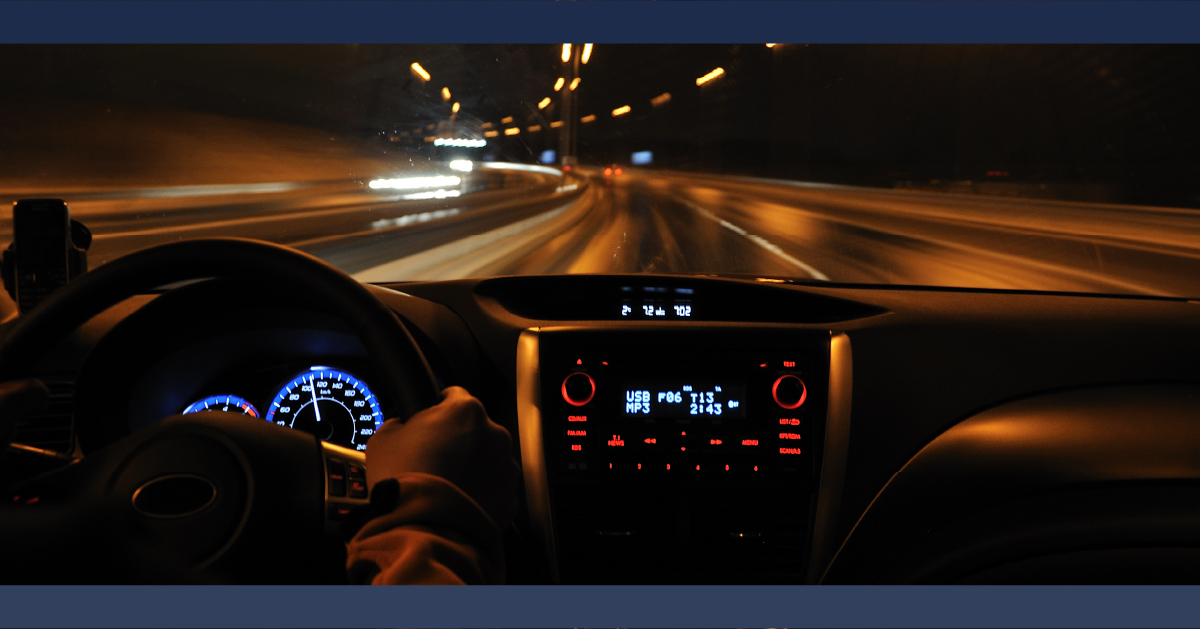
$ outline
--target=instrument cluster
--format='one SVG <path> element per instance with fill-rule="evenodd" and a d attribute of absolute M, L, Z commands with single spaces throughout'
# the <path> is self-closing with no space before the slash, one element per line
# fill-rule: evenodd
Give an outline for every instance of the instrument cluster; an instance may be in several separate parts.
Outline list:
<path fill-rule="evenodd" d="M 180 410 L 182 414 L 210 411 L 234 412 L 289 428 L 307 432 L 326 442 L 361 451 L 366 449 L 367 442 L 385 420 L 379 400 L 363 380 L 342 369 L 321 365 L 313 365 L 297 373 L 293 372 L 284 382 L 271 389 L 273 397 L 263 390 L 257 397 L 249 390 L 233 391 L 241 387 L 262 388 L 240 383 L 215 383 L 210 394 L 192 402 Z M 254 403 L 256 397 L 261 406 L 256 407 Z"/>

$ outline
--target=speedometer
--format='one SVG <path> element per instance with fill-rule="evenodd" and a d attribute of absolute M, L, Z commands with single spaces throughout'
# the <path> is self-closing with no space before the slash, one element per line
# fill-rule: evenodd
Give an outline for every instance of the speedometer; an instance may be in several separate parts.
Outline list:
<path fill-rule="evenodd" d="M 314 366 L 287 383 L 276 395 L 270 406 L 265 419 L 279 425 L 308 432 L 327 442 L 359 450 L 365 450 L 367 441 L 383 423 L 383 413 L 375 396 L 359 379 L 343 371 L 321 366 Z"/>

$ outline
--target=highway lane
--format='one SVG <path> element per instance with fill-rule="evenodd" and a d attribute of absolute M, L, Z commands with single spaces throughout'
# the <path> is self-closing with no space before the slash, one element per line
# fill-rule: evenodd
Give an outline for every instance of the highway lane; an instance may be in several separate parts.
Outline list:
<path fill-rule="evenodd" d="M 714 186 L 712 178 L 681 176 L 651 181 L 660 190 L 712 208 L 723 217 L 805 258 L 836 281 L 1044 290 L 1185 295 L 1200 295 L 1200 212 L 1192 210 L 809 185 L 723 178 Z"/>
<path fill-rule="evenodd" d="M 145 246 L 190 237 L 233 235 L 261 238 L 295 246 L 327 260 L 364 281 L 425 280 L 508 274 L 642 272 L 787 277 L 818 281 L 1196 296 L 1200 294 L 1200 213 L 1186 210 L 859 188 L 732 177 L 633 170 L 613 179 L 585 170 L 586 178 L 561 178 L 545 171 L 509 170 L 473 174 L 460 197 L 411 199 L 408 191 L 367 189 L 361 181 L 266 185 L 260 189 L 212 188 L 141 194 L 92 193 L 71 201 L 74 214 L 91 227 L 97 237 L 90 256 L 97 263 Z"/>
<path fill-rule="evenodd" d="M 489 270 L 498 273 L 573 272 L 711 272 L 793 277 L 821 281 L 1194 296 L 1200 294 L 1200 212 L 1191 210 L 870 189 L 701 175 L 632 172 L 596 186 L 598 199 L 590 216 L 595 225 L 555 244 L 561 255 L 555 259 L 531 242 L 531 256 Z"/>
<path fill-rule="evenodd" d="M 541 202 L 578 194 L 577 184 L 565 187 L 561 175 L 522 170 L 488 169 L 465 174 L 452 172 L 415 173 L 409 176 L 461 175 L 462 185 L 436 186 L 402 190 L 369 188 L 366 181 L 288 182 L 224 186 L 188 186 L 126 190 L 70 191 L 56 195 L 68 200 L 73 218 L 83 221 L 95 235 L 88 256 L 91 267 L 145 247 L 188 238 L 235 236 L 263 239 L 302 248 L 336 253 L 340 244 L 386 239 L 399 230 L 430 243 L 453 236 L 427 230 L 432 225 L 471 223 L 485 229 L 503 220 L 541 209 Z M 0 241 L 12 240 L 10 216 L 0 218 Z M 360 255 L 339 259 L 349 267 L 372 257 L 361 250 Z M 19 198 L 26 195 L 17 192 L 4 195 Z"/>

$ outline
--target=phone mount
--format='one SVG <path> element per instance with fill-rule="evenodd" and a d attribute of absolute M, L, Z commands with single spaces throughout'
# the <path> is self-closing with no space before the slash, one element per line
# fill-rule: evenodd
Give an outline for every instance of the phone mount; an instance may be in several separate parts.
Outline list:
<path fill-rule="evenodd" d="M 60 287 L 87 271 L 87 251 L 92 241 L 92 233 L 83 223 L 70 218 L 68 205 L 61 199 L 24 199 L 13 203 L 13 242 L 4 250 L 2 258 L 2 276 L 5 289 L 18 305 L 19 312 L 26 313 Z"/>

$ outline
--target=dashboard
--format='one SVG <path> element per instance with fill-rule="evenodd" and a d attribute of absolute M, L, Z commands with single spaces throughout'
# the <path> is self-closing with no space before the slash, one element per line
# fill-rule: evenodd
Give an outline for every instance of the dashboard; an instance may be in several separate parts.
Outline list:
<path fill-rule="evenodd" d="M 1200 548 L 1200 501 L 1190 499 L 1200 488 L 1200 429 L 1187 419 L 1200 413 L 1199 304 L 1185 299 L 792 283 L 771 279 L 639 275 L 519 277 L 373 286 L 373 293 L 400 316 L 429 360 L 440 386 L 462 385 L 482 400 L 491 417 L 510 431 L 523 474 L 522 514 L 507 538 L 510 583 L 1188 582 L 1200 577 L 1194 562 L 1163 560 L 1162 547 L 1189 558 Z M 333 316 L 282 293 L 230 304 L 244 287 L 229 281 L 207 281 L 163 294 L 140 296 L 96 318 L 63 343 L 38 369 L 49 381 L 65 382 L 76 422 L 71 439 L 87 453 L 168 415 L 214 406 L 239 410 L 251 421 L 273 421 L 361 452 L 380 419 L 372 385 L 375 375 L 361 343 Z"/>

